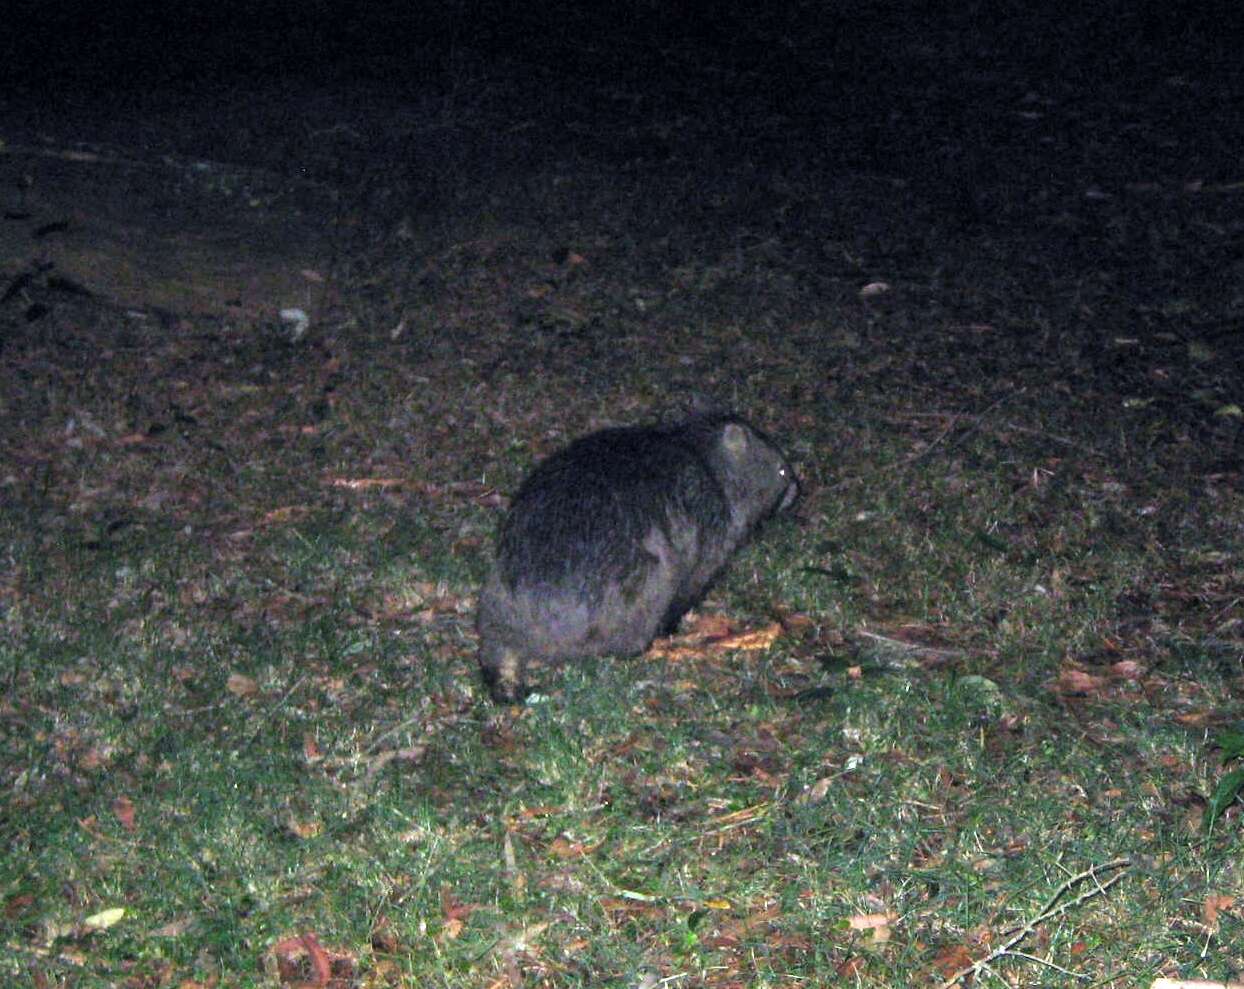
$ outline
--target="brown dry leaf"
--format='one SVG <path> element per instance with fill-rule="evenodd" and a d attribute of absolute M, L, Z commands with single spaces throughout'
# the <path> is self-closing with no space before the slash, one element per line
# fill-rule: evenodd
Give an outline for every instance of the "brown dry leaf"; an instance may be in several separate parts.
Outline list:
<path fill-rule="evenodd" d="M 173 938 L 181 936 L 195 926 L 196 918 L 192 915 L 177 920 L 171 921 L 150 932 L 150 936 Z"/>
<path fill-rule="evenodd" d="M 226 689 L 232 694 L 240 698 L 252 697 L 260 692 L 256 681 L 251 677 L 238 673 L 230 673 L 226 683 Z"/>
<path fill-rule="evenodd" d="M 460 935 L 465 926 L 464 921 L 456 917 L 450 917 L 442 926 L 438 939 L 443 942 L 454 940 Z"/>
<path fill-rule="evenodd" d="M 746 917 L 737 919 L 723 926 L 722 935 L 727 938 L 734 939 L 741 939 L 762 929 L 767 928 L 770 923 L 781 916 L 781 907 L 777 904 L 755 911 Z"/>
<path fill-rule="evenodd" d="M 592 853 L 600 847 L 600 843 L 592 845 L 586 845 L 581 842 L 572 842 L 563 835 L 559 835 L 549 845 L 549 855 L 559 859 L 566 860 L 579 858 Z"/>
<path fill-rule="evenodd" d="M 972 965 L 974 960 L 967 946 L 960 944 L 945 948 L 934 957 L 933 965 L 944 977 L 948 978 Z"/>
<path fill-rule="evenodd" d="M 119 796 L 112 802 L 112 811 L 124 829 L 129 832 L 134 832 L 136 827 L 135 820 L 135 808 L 133 803 L 127 796 Z"/>
<path fill-rule="evenodd" d="M 664 914 L 665 908 L 657 904 L 616 897 L 602 897 L 597 902 L 606 912 L 631 916 L 659 916 Z"/>
<path fill-rule="evenodd" d="M 1063 669 L 1058 676 L 1057 687 L 1059 693 L 1078 695 L 1099 694 L 1106 683 L 1105 678 L 1095 676 L 1079 669 L 1069 667 Z"/>
<path fill-rule="evenodd" d="M 454 919 L 461 920 L 467 918 L 479 906 L 475 904 L 463 903 L 457 900 L 449 886 L 446 884 L 441 886 L 440 894 L 442 914 L 448 919 Z"/>
<path fill-rule="evenodd" d="M 758 651 L 767 650 L 783 634 L 783 626 L 779 623 L 775 622 L 764 628 L 746 632 L 720 639 L 714 640 L 711 644 L 712 651 L 716 652 L 735 651 Z"/>
<path fill-rule="evenodd" d="M 1218 927 L 1218 915 L 1220 911 L 1230 910 L 1235 902 L 1235 898 L 1229 895 L 1217 894 L 1212 894 L 1206 897 L 1202 905 L 1202 921 L 1208 929 L 1216 931 Z"/>
<path fill-rule="evenodd" d="M 562 811 L 562 805 L 541 805 L 536 807 L 524 808 L 519 812 L 518 818 L 528 820 L 548 816 Z"/>
<path fill-rule="evenodd" d="M 866 930 L 871 932 L 872 942 L 881 943 L 888 941 L 891 935 L 891 927 L 898 919 L 898 914 L 892 911 L 853 915 L 849 919 L 849 927 L 853 930 Z"/>
<path fill-rule="evenodd" d="M 1139 663 L 1133 660 L 1123 660 L 1112 664 L 1111 669 L 1112 673 L 1121 678 L 1131 680 L 1138 680 L 1144 675 L 1145 671 L 1144 667 Z"/>
<path fill-rule="evenodd" d="M 812 616 L 801 612 L 781 614 L 782 625 L 791 633 L 802 635 L 814 632 L 817 627 L 817 623 Z"/>
<path fill-rule="evenodd" d="M 850 917 L 848 921 L 851 930 L 871 930 L 892 925 L 898 918 L 897 913 L 890 911 L 861 914 L 857 914 Z"/>
<path fill-rule="evenodd" d="M 319 761 L 323 758 L 322 752 L 314 736 L 310 732 L 306 732 L 303 738 L 303 754 L 304 758 L 307 762 L 312 764 Z"/>
<path fill-rule="evenodd" d="M 734 630 L 734 625 L 727 616 L 719 614 L 702 614 L 696 613 L 684 622 L 687 632 L 682 638 L 711 639 L 721 638 L 731 635 Z"/>
<path fill-rule="evenodd" d="M 703 649 L 676 644 L 674 638 L 658 640 L 653 644 L 645 655 L 650 658 L 657 659 L 662 659 L 673 662 L 689 661 L 701 658 L 703 654 Z"/>
<path fill-rule="evenodd" d="M 389 954 L 395 954 L 401 949 L 401 942 L 391 920 L 386 915 L 380 914 L 373 926 L 371 936 L 371 944 L 375 950 Z"/>
<path fill-rule="evenodd" d="M 339 980 L 344 984 L 350 984 L 355 966 L 353 956 L 344 952 L 329 952 L 320 944 L 316 935 L 310 932 L 282 939 L 271 949 L 276 959 L 280 982 L 284 985 L 293 985 L 303 989 L 315 987 L 326 987 Z"/>
<path fill-rule="evenodd" d="M 304 840 L 316 837 L 323 832 L 323 823 L 317 819 L 299 820 L 291 818 L 287 821 L 287 827 L 290 832 L 297 837 Z"/>
<path fill-rule="evenodd" d="M 35 896 L 30 893 L 23 893 L 11 897 L 4 902 L 3 914 L 6 919 L 12 920 L 22 916 L 35 902 Z"/>

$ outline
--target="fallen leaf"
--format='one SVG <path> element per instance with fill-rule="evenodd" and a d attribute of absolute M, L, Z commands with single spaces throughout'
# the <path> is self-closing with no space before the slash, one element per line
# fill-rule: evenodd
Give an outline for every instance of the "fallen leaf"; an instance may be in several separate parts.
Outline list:
<path fill-rule="evenodd" d="M 868 930 L 891 925 L 898 919 L 897 913 L 887 911 L 867 914 L 856 914 L 849 918 L 849 927 L 854 930 Z"/>
<path fill-rule="evenodd" d="M 259 693 L 259 688 L 256 681 L 251 677 L 238 673 L 231 673 L 228 678 L 226 684 L 226 689 L 235 696 L 242 698 L 253 696 Z"/>
<path fill-rule="evenodd" d="M 1228 910 L 1235 904 L 1235 898 L 1228 895 L 1212 894 L 1207 896 L 1202 905 L 1202 919 L 1206 927 L 1212 930 L 1218 930 L 1218 912 Z"/>
<path fill-rule="evenodd" d="M 440 940 L 447 941 L 456 939 L 461 933 L 465 926 L 464 922 L 460 918 L 452 917 L 447 920 L 442 926 L 439 937 Z"/>
<path fill-rule="evenodd" d="M 134 805 L 128 797 L 120 796 L 115 799 L 112 804 L 112 811 L 126 831 L 131 832 L 135 831 L 135 810 Z"/>
<path fill-rule="evenodd" d="M 343 985 L 353 984 L 354 958 L 347 953 L 339 951 L 329 952 L 320 944 L 316 935 L 310 932 L 282 939 L 271 949 L 276 958 L 279 978 L 282 984 L 296 986 L 300 989 L 319 989 L 339 982 Z"/>
<path fill-rule="evenodd" d="M 581 842 L 572 842 L 563 835 L 559 835 L 550 843 L 549 852 L 553 857 L 564 860 L 578 858 L 590 854 L 600 847 L 599 843 L 592 845 L 587 845 Z"/>
<path fill-rule="evenodd" d="M 838 963 L 835 967 L 836 974 L 842 979 L 854 983 L 862 973 L 867 961 L 862 956 L 853 956 Z"/>
<path fill-rule="evenodd" d="M 694 638 L 708 639 L 721 638 L 731 635 L 734 630 L 734 625 L 727 616 L 720 614 L 708 614 L 692 613 L 694 614 L 683 622 L 687 633 L 683 638 Z"/>
<path fill-rule="evenodd" d="M 870 930 L 873 943 L 878 944 L 888 941 L 891 936 L 891 927 L 898 919 L 898 914 L 891 911 L 866 914 L 858 914 L 849 918 L 849 927 L 853 930 Z"/>
<path fill-rule="evenodd" d="M 713 650 L 719 652 L 736 650 L 743 651 L 759 651 L 768 649 L 782 634 L 783 628 L 780 623 L 775 622 L 767 626 L 757 630 L 742 633 L 713 641 L 711 645 Z"/>
<path fill-rule="evenodd" d="M 1099 693 L 1101 689 L 1105 684 L 1105 679 L 1075 668 L 1065 668 L 1060 672 L 1057 682 L 1057 686 L 1060 693 L 1082 695 Z"/>
<path fill-rule="evenodd" d="M 323 832 L 323 823 L 317 819 L 298 820 L 291 817 L 287 822 L 287 826 L 290 832 L 297 837 L 304 840 L 316 837 Z"/>
<path fill-rule="evenodd" d="M 164 937 L 173 938 L 181 936 L 195 926 L 195 917 L 189 916 L 168 923 L 150 932 L 151 937 Z"/>
<path fill-rule="evenodd" d="M 118 907 L 104 910 L 87 917 L 83 923 L 84 927 L 90 930 L 103 930 L 112 927 L 125 916 L 125 908 Z"/>
<path fill-rule="evenodd" d="M 1115 675 L 1125 679 L 1134 680 L 1140 679 L 1144 674 L 1144 667 L 1139 663 L 1133 660 L 1124 660 L 1115 663 L 1111 666 L 1111 670 Z"/>
<path fill-rule="evenodd" d="M 942 949 L 934 959 L 933 964 L 944 977 L 948 978 L 955 974 L 972 965 L 974 960 L 966 945 L 955 945 Z"/>

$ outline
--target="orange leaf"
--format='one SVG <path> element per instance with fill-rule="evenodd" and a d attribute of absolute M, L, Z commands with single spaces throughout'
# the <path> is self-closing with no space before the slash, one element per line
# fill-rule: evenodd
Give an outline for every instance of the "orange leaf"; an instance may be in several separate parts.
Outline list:
<path fill-rule="evenodd" d="M 1202 905 L 1202 919 L 1205 925 L 1212 930 L 1216 930 L 1218 926 L 1218 912 L 1229 910 L 1235 903 L 1234 897 L 1228 895 L 1212 894 L 1207 896 Z"/>
<path fill-rule="evenodd" d="M 135 831 L 135 808 L 129 797 L 121 796 L 115 799 L 112 804 L 112 811 L 126 831 L 131 832 Z"/>
<path fill-rule="evenodd" d="M 332 963 L 313 932 L 284 938 L 274 946 L 273 951 L 277 959 L 280 981 L 284 984 L 296 983 L 308 987 L 323 987 L 329 984 L 332 974 Z"/>
<path fill-rule="evenodd" d="M 231 673 L 227 679 L 226 688 L 229 692 L 238 697 L 248 697 L 258 694 L 259 690 L 257 683 L 253 678 L 237 673 Z"/>
<path fill-rule="evenodd" d="M 1099 692 L 1105 683 L 1105 679 L 1074 668 L 1066 668 L 1060 672 L 1057 683 L 1059 692 L 1069 694 L 1094 694 Z"/>
<path fill-rule="evenodd" d="M 849 927 L 854 930 L 867 930 L 890 925 L 899 919 L 897 913 L 888 911 L 875 913 L 854 915 L 849 918 Z"/>
<path fill-rule="evenodd" d="M 763 628 L 738 634 L 714 641 L 713 648 L 718 651 L 734 650 L 745 651 L 759 651 L 768 649 L 782 634 L 783 629 L 780 623 L 775 622 Z"/>
<path fill-rule="evenodd" d="M 588 846 L 581 842 L 572 842 L 563 835 L 559 835 L 550 843 L 549 852 L 553 857 L 564 860 L 578 858 L 591 853 L 601 846 L 599 844 Z"/>
<path fill-rule="evenodd" d="M 935 958 L 933 964 L 943 975 L 948 978 L 971 965 L 974 960 L 966 945 L 955 945 L 943 949 Z"/>
<path fill-rule="evenodd" d="M 446 921 L 442 927 L 440 936 L 442 940 L 454 940 L 460 935 L 465 926 L 462 920 L 456 917 L 452 917 Z"/>

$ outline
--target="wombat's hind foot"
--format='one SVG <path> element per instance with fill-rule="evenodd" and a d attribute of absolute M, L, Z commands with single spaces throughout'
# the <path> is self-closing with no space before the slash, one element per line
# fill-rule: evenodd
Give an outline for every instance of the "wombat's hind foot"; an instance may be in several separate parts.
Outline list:
<path fill-rule="evenodd" d="M 514 649 L 504 648 L 486 662 L 481 662 L 482 675 L 493 701 L 498 704 L 520 704 L 529 692 L 524 680 L 522 659 Z"/>

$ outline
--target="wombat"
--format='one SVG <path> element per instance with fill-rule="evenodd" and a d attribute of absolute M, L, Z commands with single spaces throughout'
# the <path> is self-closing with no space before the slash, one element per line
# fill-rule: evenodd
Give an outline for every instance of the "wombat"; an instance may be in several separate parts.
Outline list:
<path fill-rule="evenodd" d="M 640 654 L 658 634 L 672 633 L 682 615 L 696 603 L 735 549 L 767 515 L 790 506 L 798 492 L 797 479 L 783 455 L 769 439 L 736 415 L 698 415 L 675 425 L 608 429 L 585 436 L 540 463 L 522 484 L 499 531 L 494 569 L 480 596 L 477 618 L 480 669 L 495 701 L 510 704 L 525 696 L 527 668 L 579 657 Z"/>

